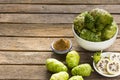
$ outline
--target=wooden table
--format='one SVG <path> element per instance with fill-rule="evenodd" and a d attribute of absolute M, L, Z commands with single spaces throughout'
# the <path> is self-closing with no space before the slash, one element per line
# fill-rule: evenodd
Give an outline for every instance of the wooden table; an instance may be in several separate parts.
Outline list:
<path fill-rule="evenodd" d="M 14 80 L 18 79 L 23 80 L 27 79 L 28 80 L 49 80 L 51 73 L 46 70 L 45 66 L 45 62 L 47 58 L 55 58 L 63 62 L 64 62 L 65 58 L 65 55 L 58 55 L 54 54 L 50 48 L 51 42 L 54 40 L 61 38 L 67 38 L 71 40 L 73 44 L 73 46 L 72 50 L 75 50 L 79 52 L 81 56 L 81 63 L 90 63 L 92 66 L 92 61 L 91 57 L 93 54 L 93 52 L 86 51 L 79 47 L 74 38 L 72 32 L 71 27 L 74 17 L 75 17 L 80 13 L 87 10 L 90 10 L 97 7 L 105 9 L 111 13 L 114 17 L 114 18 L 118 25 L 120 25 L 120 0 L 87 0 L 36 0 L 0 0 L 0 79 L 3 80 L 5 79 L 10 80 Z M 90 77 L 86 77 L 83 79 L 88 80 L 120 80 L 120 76 L 113 78 L 106 78 L 102 76 L 95 72 L 94 71 Z M 115 43 L 109 48 L 104 51 L 111 51 L 120 52 L 120 34 L 119 34 Z"/>

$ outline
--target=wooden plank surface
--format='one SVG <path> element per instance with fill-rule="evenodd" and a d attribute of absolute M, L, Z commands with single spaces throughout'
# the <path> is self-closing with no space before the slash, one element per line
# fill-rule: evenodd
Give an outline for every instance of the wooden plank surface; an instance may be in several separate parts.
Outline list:
<path fill-rule="evenodd" d="M 17 37 L 0 37 L 0 43 L 1 47 L 0 45 L 0 50 L 5 51 L 5 50 L 10 51 L 39 51 L 37 52 L 44 51 L 51 51 L 51 50 L 50 46 L 53 41 L 57 39 L 60 39 L 58 38 L 31 38 Z M 120 42 L 119 44 L 120 40 L 120 39 L 117 39 L 114 45 L 113 45 L 109 48 L 106 50 L 113 51 L 120 51 L 120 48 L 119 50 L 120 46 Z M 86 51 L 81 48 L 80 47 L 77 43 L 75 39 L 73 38 L 68 38 L 72 41 L 73 45 L 73 50 L 82 51 Z"/>
<path fill-rule="evenodd" d="M 86 11 L 88 11 L 95 8 L 101 8 L 106 10 L 110 12 L 111 13 L 120 13 L 119 8 L 120 10 L 120 5 L 40 5 L 36 4 L 38 5 L 34 4 L 32 5 L 30 4 L 0 4 L 0 13 L 63 13 L 61 14 L 66 13 L 80 13 Z"/>
<path fill-rule="evenodd" d="M 35 37 L 73 37 L 72 30 L 72 24 L 1 24 L 0 27 L 0 36 L 14 36 L 19 37 L 19 36 L 23 37 L 21 36 L 26 37 L 24 36 L 28 37 L 32 37 L 30 38 Z"/>
<path fill-rule="evenodd" d="M 120 6 L 120 0 L 115 0 L 117 1 L 111 0 L 99 0 L 101 1 L 93 0 L 89 0 L 91 1 L 85 0 L 0 0 L 0 80 L 47 80 L 50 78 L 51 74 L 52 73 L 48 72 L 45 66 L 45 62 L 47 58 L 55 58 L 65 63 L 65 56 L 67 55 L 58 55 L 53 53 L 50 47 L 51 44 L 54 40 L 62 38 L 67 38 L 71 40 L 73 44 L 73 46 L 72 50 L 78 50 L 81 57 L 81 59 L 80 63 L 90 63 L 92 66 L 92 60 L 91 56 L 93 55 L 93 52 L 90 52 L 83 49 L 78 45 L 73 36 L 71 27 L 73 22 L 73 19 L 80 13 L 84 11 L 93 9 L 94 8 L 102 8 L 108 10 L 113 16 L 119 27 L 120 27 L 120 10 L 119 12 Z M 90 77 L 84 77 L 85 80 L 119 80 L 120 76 L 113 78 L 106 78 L 102 76 L 101 76 L 95 72 L 94 71 Z M 111 47 L 103 51 L 109 51 L 120 52 L 120 33 L 119 33 L 116 41 Z"/>
<path fill-rule="evenodd" d="M 60 23 L 58 24 L 63 23 L 73 23 L 73 19 L 79 14 L 0 14 L 0 22 L 3 23 Z M 120 18 L 119 20 L 120 16 L 120 15 L 116 14 L 112 16 L 114 17 L 114 18 L 117 23 L 120 23 Z"/>
<path fill-rule="evenodd" d="M 44 67 L 46 66 L 41 66 L 37 65 L 39 66 L 35 65 L 0 65 L 0 79 L 3 79 L 8 80 L 9 79 L 14 80 L 19 79 L 19 80 L 23 79 L 21 80 L 28 79 L 26 80 L 30 79 L 28 80 L 35 79 L 44 80 L 48 80 L 48 78 L 49 78 L 51 74 L 47 72 L 46 68 Z"/>
<path fill-rule="evenodd" d="M 19 52 L 17 52 L 11 51 L 13 52 L 9 51 L 0 51 L 0 66 L 1 64 L 4 65 L 10 64 L 8 65 L 12 64 L 11 65 L 15 64 L 15 65 L 19 64 L 23 65 L 22 64 L 26 65 L 24 64 L 29 65 L 33 65 L 31 64 L 36 65 L 34 64 L 38 65 L 42 65 L 46 63 L 46 59 L 51 58 L 55 58 L 63 62 L 64 64 L 65 62 L 65 56 L 67 55 L 59 55 L 52 52 L 21 52 L 23 51 Z M 79 54 L 81 57 L 81 63 L 91 63 L 92 61 L 91 55 L 92 56 L 94 52 L 79 52 Z"/>
<path fill-rule="evenodd" d="M 120 0 L 115 0 L 117 1 L 111 0 L 99 0 L 101 1 L 97 0 L 89 0 L 91 1 L 87 0 L 0 0 L 0 3 L 32 3 L 36 4 L 34 3 L 39 4 L 37 3 L 42 4 L 119 4 L 120 2 Z"/>
<path fill-rule="evenodd" d="M 35 37 L 33 38 L 38 37 L 42 37 L 40 38 L 45 37 L 43 38 L 48 37 L 46 38 L 51 37 L 61 37 L 61 38 L 65 37 L 69 37 L 73 38 L 72 28 L 72 24 L 0 24 L 0 36 L 6 37 L 4 36 L 8 37 L 12 36 L 13 37 L 32 37 L 30 38 Z M 120 24 L 118 24 L 119 30 L 120 32 Z M 118 37 L 120 37 L 120 33 L 119 31 Z"/>
<path fill-rule="evenodd" d="M 38 79 L 36 80 L 49 80 L 49 79 L 51 75 L 51 73 L 47 71 L 46 67 L 45 66 L 33 65 L 0 65 L 0 70 L 1 74 L 0 72 L 0 79 L 2 80 L 3 79 L 7 80 L 5 79 L 10 80 L 8 79 L 15 80 L 13 79 L 17 80 L 15 79 L 19 80 L 17 79 L 22 80 L 20 79 L 25 80 L 27 79 L 28 80 L 28 79 L 31 80 L 31 79 L 34 80 Z M 84 77 L 85 80 L 119 80 L 120 76 L 113 78 L 106 78 L 102 76 L 101 76 L 95 72 L 93 72 L 90 77 Z"/>

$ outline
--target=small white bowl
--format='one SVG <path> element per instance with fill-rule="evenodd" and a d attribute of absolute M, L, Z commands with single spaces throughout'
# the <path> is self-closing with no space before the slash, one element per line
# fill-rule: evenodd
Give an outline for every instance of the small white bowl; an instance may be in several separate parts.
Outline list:
<path fill-rule="evenodd" d="M 53 51 L 57 54 L 65 54 L 71 50 L 72 48 L 72 42 L 71 41 L 67 39 L 70 43 L 70 47 L 66 50 L 57 50 L 53 47 L 55 46 L 53 46 L 56 41 L 53 41 L 51 45 L 51 47 L 52 51 Z"/>
<path fill-rule="evenodd" d="M 73 24 L 72 29 L 73 33 L 76 40 L 81 47 L 87 50 L 92 51 L 98 51 L 103 50 L 109 47 L 115 42 L 118 32 L 118 27 L 117 25 L 117 30 L 114 36 L 108 40 L 99 42 L 94 42 L 83 39 L 77 35 L 74 29 L 74 25 Z"/>
<path fill-rule="evenodd" d="M 115 77 L 120 75 L 120 73 L 118 74 L 111 75 L 102 73 L 97 69 L 94 62 L 93 61 L 93 66 L 96 71 L 97 72 L 101 75 L 107 77 Z M 105 57 L 109 57 L 111 53 L 112 54 L 114 52 L 105 52 L 101 54 L 101 58 Z"/>

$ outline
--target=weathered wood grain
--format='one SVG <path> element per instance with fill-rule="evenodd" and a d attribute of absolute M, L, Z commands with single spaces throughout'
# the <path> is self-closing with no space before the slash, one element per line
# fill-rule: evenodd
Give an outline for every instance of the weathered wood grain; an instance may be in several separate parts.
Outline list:
<path fill-rule="evenodd" d="M 42 4 L 119 4 L 120 2 L 120 0 L 115 0 L 117 1 L 111 0 L 99 0 L 101 1 L 97 0 L 89 0 L 91 1 L 87 0 L 0 0 L 0 3 L 34 3 L 39 4 L 37 3 Z"/>
<path fill-rule="evenodd" d="M 5 64 L 3 65 L 10 64 L 28 64 L 33 65 L 38 64 L 36 65 L 41 65 L 45 64 L 47 59 L 50 58 L 54 58 L 59 60 L 65 63 L 65 59 L 66 55 L 60 55 L 56 54 L 53 52 L 16 52 L 4 51 L 0 51 L 0 64 Z M 92 61 L 91 55 L 92 56 L 94 52 L 79 52 L 79 54 L 81 57 L 81 63 L 91 63 Z"/>
<path fill-rule="evenodd" d="M 73 19 L 79 14 L 0 14 L 0 22 L 3 23 L 73 23 Z M 119 20 L 120 16 L 120 15 L 116 14 L 118 15 L 113 15 L 114 18 L 117 23 L 120 23 L 120 18 Z"/>
<path fill-rule="evenodd" d="M 73 22 L 73 18 L 77 15 L 69 14 L 0 14 L 0 22 L 7 23 L 69 23 Z"/>
<path fill-rule="evenodd" d="M 37 80 L 49 80 L 49 79 L 51 75 L 51 73 L 47 71 L 46 67 L 45 66 L 33 65 L 0 65 L 0 73 L 1 71 L 0 75 L 0 79 L 3 79 L 7 80 L 5 79 L 10 80 L 8 79 L 15 80 L 17 79 L 22 80 L 27 80 L 25 79 L 30 80 L 32 79 L 33 80 L 39 79 Z M 90 75 L 92 76 L 86 77 L 83 78 L 86 80 L 119 80 L 120 76 L 113 78 L 107 78 L 102 76 L 95 72 L 94 72 Z"/>
<path fill-rule="evenodd" d="M 0 0 L 0 52 L 0 80 L 47 80 L 50 78 L 51 74 L 52 73 L 48 72 L 45 66 L 46 59 L 51 58 L 55 58 L 65 63 L 65 56 L 67 55 L 60 55 L 54 54 L 50 48 L 51 43 L 55 40 L 61 38 L 67 38 L 71 40 L 72 40 L 73 46 L 72 50 L 76 50 L 80 52 L 81 59 L 80 63 L 90 63 L 92 66 L 92 60 L 91 56 L 93 55 L 93 52 L 89 52 L 81 48 L 77 43 L 73 37 L 71 26 L 72 26 L 73 20 L 78 14 L 78 13 L 98 7 L 98 8 L 102 8 L 108 10 L 113 15 L 115 20 L 119 25 L 120 26 L 120 4 L 120 0 L 115 0 L 117 1 L 111 0 L 99 0 L 101 1 L 93 0 L 42 0 Z M 119 80 L 120 76 L 113 78 L 106 78 L 102 76 L 101 76 L 95 72 L 94 71 L 90 77 L 84 77 L 85 80 Z M 120 32 L 118 36 L 118 37 L 115 43 L 109 48 L 104 51 L 111 51 L 120 52 Z"/>
<path fill-rule="evenodd" d="M 17 37 L 0 37 L 0 43 L 1 47 L 0 45 L 0 50 L 5 50 L 12 51 L 10 50 L 21 51 L 51 51 L 50 46 L 53 41 L 59 38 L 31 38 Z M 113 51 L 120 51 L 119 46 L 120 48 L 120 42 L 119 44 L 120 40 L 120 39 L 117 39 L 115 43 L 109 48 L 106 50 Z M 77 43 L 75 39 L 73 38 L 68 38 L 72 41 L 73 45 L 73 50 L 84 51 L 86 51 L 81 48 L 80 47 Z"/>
<path fill-rule="evenodd" d="M 31 37 L 73 37 L 72 30 L 72 24 L 0 24 L 0 36 L 24 36 L 28 37 L 26 36 Z"/>
<path fill-rule="evenodd" d="M 0 65 L 0 79 L 6 79 L 4 80 L 9 79 L 13 79 L 11 80 L 16 79 L 20 79 L 18 80 L 25 79 L 30 79 L 28 80 L 32 79 L 47 80 L 48 80 L 51 74 L 47 72 L 47 71 L 45 67 L 45 66 L 30 65 Z"/>
<path fill-rule="evenodd" d="M 35 37 L 33 38 L 38 37 L 45 37 L 43 38 L 48 37 L 73 37 L 72 28 L 72 24 L 0 24 L 0 36 L 7 37 L 7 36 L 11 37 L 9 36 L 16 37 L 32 37 L 30 38 Z M 119 30 L 120 32 L 120 24 L 118 24 Z M 120 37 L 120 33 L 119 31 L 118 37 Z"/>
<path fill-rule="evenodd" d="M 32 4 L 0 4 L 0 13 L 6 12 L 7 13 L 34 13 L 32 14 L 37 13 L 80 13 L 86 11 L 88 11 L 95 8 L 101 8 L 106 10 L 111 13 L 120 13 L 119 8 L 120 10 L 120 5 L 40 5 L 36 4 L 38 5 L 34 4 L 30 5 Z"/>

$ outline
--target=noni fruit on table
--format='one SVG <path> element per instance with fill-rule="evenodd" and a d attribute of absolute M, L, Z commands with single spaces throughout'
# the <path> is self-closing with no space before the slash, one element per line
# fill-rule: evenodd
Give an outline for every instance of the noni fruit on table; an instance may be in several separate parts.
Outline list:
<path fill-rule="evenodd" d="M 70 53 L 69 51 L 66 57 L 66 62 L 68 67 L 71 68 L 78 66 L 78 65 L 80 61 L 80 57 L 78 53 L 79 52 L 74 51 L 70 51 Z"/>
<path fill-rule="evenodd" d="M 50 80 L 68 80 L 69 78 L 69 74 L 67 72 L 61 71 L 63 72 L 56 73 L 51 76 Z"/>
<path fill-rule="evenodd" d="M 82 64 L 81 64 L 73 68 L 71 72 L 72 72 L 72 75 L 76 75 L 85 76 L 90 76 L 92 71 L 93 71 L 93 70 L 90 64 L 86 63 Z"/>
<path fill-rule="evenodd" d="M 82 76 L 77 76 L 79 75 L 75 76 L 73 76 L 68 80 L 84 80 Z"/>
<path fill-rule="evenodd" d="M 47 70 L 52 71 L 50 72 L 56 73 L 62 71 L 67 71 L 68 70 L 66 66 L 61 62 L 55 59 L 51 58 L 50 58 L 46 60 L 46 64 Z"/>

